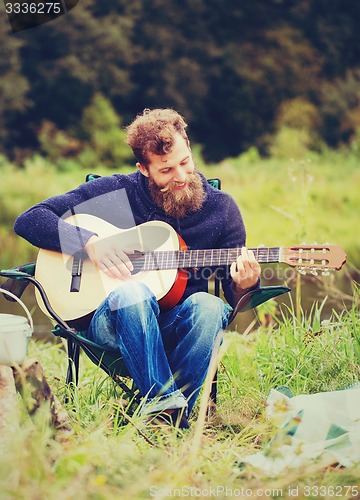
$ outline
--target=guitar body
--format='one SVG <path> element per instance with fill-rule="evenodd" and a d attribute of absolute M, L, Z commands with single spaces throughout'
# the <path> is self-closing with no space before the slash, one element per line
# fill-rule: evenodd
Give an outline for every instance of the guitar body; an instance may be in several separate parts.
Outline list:
<path fill-rule="evenodd" d="M 122 280 L 111 278 L 101 271 L 88 259 L 83 260 L 79 291 L 74 292 L 70 291 L 71 287 L 73 256 L 47 250 L 41 249 L 38 254 L 35 277 L 42 285 L 55 312 L 71 326 L 88 326 L 91 316 L 106 297 L 114 290 L 130 282 Z M 68 218 L 65 222 L 96 232 L 101 239 L 108 239 L 111 244 L 116 244 L 123 249 L 143 251 L 164 251 L 185 250 L 187 246 L 172 227 L 162 221 L 151 221 L 127 230 L 122 230 L 97 217 L 85 214 L 78 214 Z M 187 279 L 187 273 L 178 269 L 164 269 L 160 271 L 146 271 L 140 270 L 131 276 L 130 281 L 141 282 L 148 286 L 159 302 L 161 309 L 166 310 L 174 307 L 181 298 L 185 290 Z M 48 312 L 39 294 L 36 290 L 36 299 L 42 311 L 49 316 Z"/>

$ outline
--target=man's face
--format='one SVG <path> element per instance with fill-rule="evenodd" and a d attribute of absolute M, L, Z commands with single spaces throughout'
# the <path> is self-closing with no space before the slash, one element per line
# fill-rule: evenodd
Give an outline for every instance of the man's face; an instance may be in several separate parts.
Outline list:
<path fill-rule="evenodd" d="M 152 179 L 157 186 L 161 189 L 172 187 L 178 191 L 180 191 L 186 187 L 186 177 L 194 172 L 194 166 L 191 151 L 186 140 L 177 132 L 174 136 L 174 144 L 171 152 L 164 155 L 148 154 L 149 163 L 148 168 L 139 164 L 138 166 L 144 175 Z"/>
<path fill-rule="evenodd" d="M 155 202 L 166 212 L 171 216 L 181 218 L 185 216 L 188 212 L 192 212 L 201 208 L 205 195 L 203 188 L 201 177 L 195 168 L 190 148 L 186 140 L 177 132 L 174 136 L 174 144 L 171 152 L 163 155 L 148 154 L 149 162 L 148 168 L 140 164 L 136 164 L 144 176 L 149 177 L 149 184 L 150 190 Z"/>

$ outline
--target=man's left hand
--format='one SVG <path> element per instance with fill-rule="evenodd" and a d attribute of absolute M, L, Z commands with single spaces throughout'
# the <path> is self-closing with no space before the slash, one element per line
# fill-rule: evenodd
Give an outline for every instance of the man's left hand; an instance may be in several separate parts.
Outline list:
<path fill-rule="evenodd" d="M 261 268 L 254 255 L 253 251 L 244 247 L 241 249 L 241 253 L 235 262 L 233 262 L 230 268 L 230 273 L 232 278 L 234 282 L 236 291 L 240 293 L 246 289 L 250 288 L 256 285 L 259 278 L 261 272 Z"/>

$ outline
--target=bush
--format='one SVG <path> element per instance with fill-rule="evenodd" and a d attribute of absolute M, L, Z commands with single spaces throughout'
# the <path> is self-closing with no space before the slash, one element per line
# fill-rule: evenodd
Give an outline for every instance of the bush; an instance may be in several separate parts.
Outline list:
<path fill-rule="evenodd" d="M 60 158 L 75 157 L 81 151 L 82 147 L 81 142 L 66 132 L 58 129 L 54 123 L 45 120 L 42 123 L 38 133 L 38 138 L 41 150 L 51 162 L 55 164 Z"/>
<path fill-rule="evenodd" d="M 307 155 L 309 151 L 318 151 L 322 148 L 319 133 L 322 123 L 318 110 L 312 103 L 300 97 L 285 102 L 280 105 L 277 115 L 276 122 L 277 132 L 273 138 L 273 141 L 269 149 L 271 156 L 278 158 L 284 158 L 303 159 Z"/>
<path fill-rule="evenodd" d="M 102 94 L 96 94 L 91 103 L 84 111 L 81 123 L 81 129 L 84 135 L 87 144 L 82 152 L 79 156 L 79 161 L 81 165 L 89 167 L 89 161 L 92 167 L 97 163 L 112 168 L 119 168 L 122 164 L 131 162 L 133 158 L 132 152 L 129 147 L 125 142 L 126 133 L 121 127 L 121 120 L 112 106 L 109 100 L 105 98 Z"/>
<path fill-rule="evenodd" d="M 84 111 L 79 129 L 70 131 L 59 130 L 54 123 L 44 120 L 38 132 L 38 137 L 41 153 L 60 171 L 71 171 L 74 163 L 86 169 L 98 169 L 99 167 L 118 168 L 133 161 L 133 156 L 130 148 L 125 142 L 126 132 L 121 126 L 121 120 L 112 106 L 111 102 L 101 94 L 96 94 L 89 105 Z"/>

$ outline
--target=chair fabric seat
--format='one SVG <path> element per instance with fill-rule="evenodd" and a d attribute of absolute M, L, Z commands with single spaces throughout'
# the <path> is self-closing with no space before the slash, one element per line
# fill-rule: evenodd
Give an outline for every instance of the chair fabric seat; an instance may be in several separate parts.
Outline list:
<path fill-rule="evenodd" d="M 96 364 L 96 360 L 101 359 L 102 363 L 103 363 L 108 367 L 109 371 L 113 374 L 112 377 L 118 376 L 119 377 L 128 377 L 129 375 L 121 354 L 119 350 L 106 350 L 101 346 L 89 340 L 85 336 L 86 332 L 79 332 L 74 340 L 80 347 L 87 347 L 86 353 L 91 359 L 91 355 L 88 351 L 93 354 L 94 358 L 93 360 Z"/>

